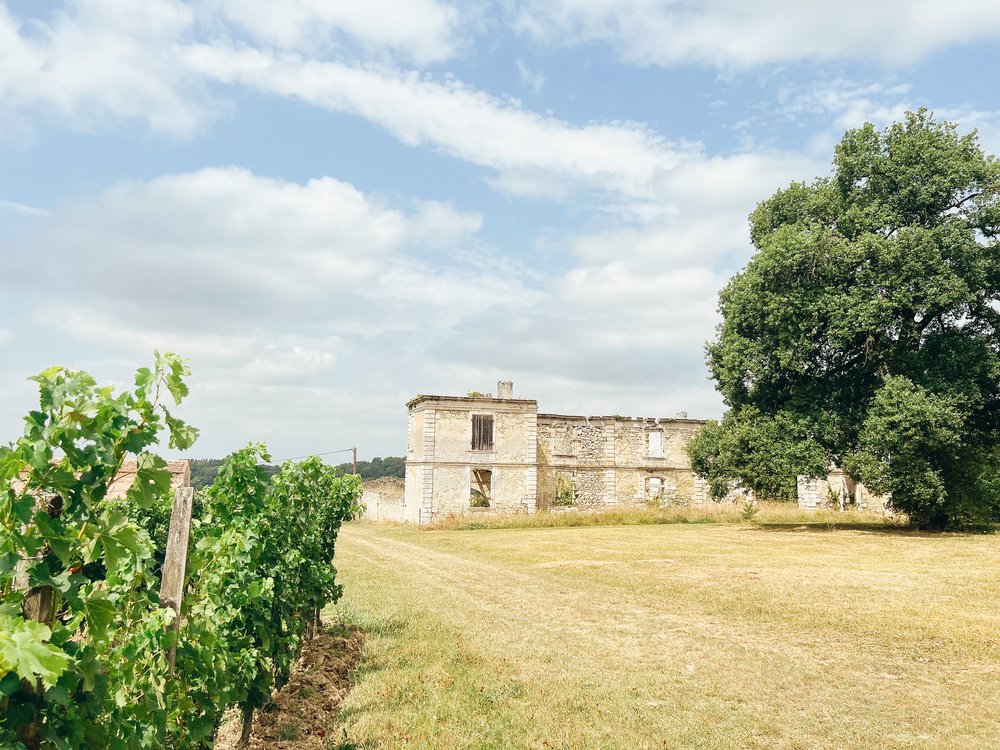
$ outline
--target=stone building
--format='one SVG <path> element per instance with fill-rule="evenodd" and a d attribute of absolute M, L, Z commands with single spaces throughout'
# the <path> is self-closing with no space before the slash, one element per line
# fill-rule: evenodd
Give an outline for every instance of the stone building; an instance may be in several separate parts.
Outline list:
<path fill-rule="evenodd" d="M 385 520 L 396 521 L 401 520 L 404 494 L 404 482 L 396 477 L 382 477 L 363 481 L 362 503 L 365 507 L 364 518 L 368 520 L 381 521 Z"/>
<path fill-rule="evenodd" d="M 595 507 L 651 501 L 686 504 L 708 502 L 707 485 L 691 472 L 685 444 L 703 422 L 681 414 L 674 418 L 587 417 L 538 413 L 537 400 L 514 399 L 512 382 L 498 382 L 497 396 L 472 393 L 465 397 L 421 395 L 408 402 L 408 441 L 404 497 L 399 519 L 423 524 L 439 516 L 479 512 L 529 512 L 555 506 Z"/>
<path fill-rule="evenodd" d="M 124 498 L 134 482 L 137 470 L 137 463 L 135 459 L 125 459 L 118 473 L 109 486 L 106 496 L 109 499 L 119 499 Z M 185 459 L 167 461 L 167 470 L 171 476 L 171 490 L 191 486 L 191 474 L 190 461 Z"/>
<path fill-rule="evenodd" d="M 119 500 L 125 498 L 129 490 L 134 483 L 137 471 L 137 462 L 135 458 L 124 459 L 120 469 L 108 486 L 105 498 L 111 500 Z M 166 468 L 170 475 L 170 487 L 172 491 L 191 486 L 191 475 L 190 460 L 168 460 Z M 13 480 L 11 484 L 15 492 L 22 492 L 24 488 L 24 483 L 23 478 Z"/>
<path fill-rule="evenodd" d="M 838 508 L 842 510 L 849 507 L 856 509 L 885 513 L 889 512 L 889 496 L 878 495 L 861 483 L 856 481 L 840 468 L 832 466 L 826 478 L 812 478 L 801 475 L 797 477 L 797 496 L 798 504 L 801 509 L 811 511 L 823 508 Z"/>

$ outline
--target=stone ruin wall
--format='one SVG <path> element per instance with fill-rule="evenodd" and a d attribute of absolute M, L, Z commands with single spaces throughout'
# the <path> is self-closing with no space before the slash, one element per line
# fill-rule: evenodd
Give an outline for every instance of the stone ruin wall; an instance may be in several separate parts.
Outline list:
<path fill-rule="evenodd" d="M 844 507 L 853 507 L 858 509 L 884 513 L 888 513 L 889 496 L 882 496 L 873 492 L 860 482 L 856 482 L 842 470 L 833 468 L 825 478 L 812 478 L 801 475 L 797 477 L 797 501 L 800 508 L 811 511 L 826 508 L 840 508 L 842 499 Z"/>
<path fill-rule="evenodd" d="M 538 420 L 538 507 L 553 507 L 560 482 L 573 486 L 575 506 L 591 508 L 622 503 L 641 503 L 656 501 L 666 504 L 704 503 L 709 500 L 704 481 L 692 475 L 686 444 L 702 422 L 683 419 L 651 419 L 616 417 L 565 417 L 558 415 L 541 415 Z M 648 456 L 649 431 L 662 432 L 662 457 Z M 662 479 L 662 490 L 654 498 L 648 495 L 647 484 L 650 477 Z"/>
<path fill-rule="evenodd" d="M 478 511 L 469 505 L 474 468 L 491 470 L 490 509 L 505 512 L 535 510 L 535 402 L 503 401 L 471 397 L 433 400 L 429 406 L 411 408 L 408 427 L 409 441 L 403 517 L 409 521 L 425 522 L 437 517 Z M 472 414 L 491 414 L 494 419 L 494 449 L 487 451 L 471 451 Z"/>
<path fill-rule="evenodd" d="M 403 521 L 404 481 L 394 477 L 381 477 L 376 479 L 364 481 L 363 486 L 362 501 L 365 506 L 364 518 L 368 520 L 389 521 Z"/>

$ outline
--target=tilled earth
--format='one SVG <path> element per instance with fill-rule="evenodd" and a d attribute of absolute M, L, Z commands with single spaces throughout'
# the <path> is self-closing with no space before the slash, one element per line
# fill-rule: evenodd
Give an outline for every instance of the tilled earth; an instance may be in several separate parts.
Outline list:
<path fill-rule="evenodd" d="M 361 631 L 353 630 L 345 634 L 322 631 L 311 641 L 306 643 L 289 681 L 273 698 L 273 703 L 255 714 L 249 748 L 253 750 L 328 750 L 339 747 L 336 738 L 336 711 L 351 687 L 351 677 L 361 657 L 363 638 Z M 215 745 L 216 750 L 234 748 L 239 735 L 239 721 L 229 721 L 221 730 Z"/>

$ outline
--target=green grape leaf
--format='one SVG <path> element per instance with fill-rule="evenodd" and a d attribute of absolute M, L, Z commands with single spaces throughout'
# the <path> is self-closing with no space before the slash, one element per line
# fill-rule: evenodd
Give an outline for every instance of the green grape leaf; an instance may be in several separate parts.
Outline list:
<path fill-rule="evenodd" d="M 141 398 L 148 398 L 154 381 L 154 374 L 150 368 L 142 367 L 137 370 L 135 377 L 136 395 Z"/>
<path fill-rule="evenodd" d="M 186 365 L 184 360 L 174 353 L 168 352 L 161 355 L 156 352 L 157 367 L 166 370 L 164 374 L 164 381 L 175 402 L 179 405 L 189 393 L 188 387 L 183 380 L 185 376 L 190 375 L 190 371 Z"/>
<path fill-rule="evenodd" d="M 69 564 L 73 556 L 74 539 L 72 535 L 66 532 L 64 524 L 58 519 L 53 519 L 43 510 L 38 510 L 34 516 L 35 524 L 57 557 L 65 564 Z"/>
<path fill-rule="evenodd" d="M 0 695 L 7 696 L 13 695 L 18 689 L 20 687 L 21 681 L 20 677 L 13 671 L 8 671 L 0 680 Z"/>
<path fill-rule="evenodd" d="M 72 661 L 68 655 L 48 642 L 51 635 L 50 629 L 41 623 L 13 618 L 1 618 L 0 623 L 0 669 L 14 672 L 25 680 L 32 681 L 39 677 L 47 687 L 53 686 Z"/>
<path fill-rule="evenodd" d="M 114 620 L 118 610 L 113 603 L 102 597 L 94 596 L 85 601 L 84 606 L 90 637 L 103 641 L 107 636 L 108 627 Z"/>
<path fill-rule="evenodd" d="M 139 535 L 137 527 L 127 519 L 121 511 L 116 509 L 105 512 L 99 520 L 97 531 L 93 539 L 96 554 L 99 555 L 98 549 L 103 548 L 103 558 L 109 573 L 117 571 L 122 563 L 130 558 L 140 558 L 145 557 L 146 549 Z"/>
<path fill-rule="evenodd" d="M 195 442 L 199 435 L 199 430 L 174 417 L 165 410 L 165 419 L 169 432 L 169 446 L 176 449 L 185 450 L 191 447 Z"/>
<path fill-rule="evenodd" d="M 171 477 L 165 460 L 153 454 L 144 453 L 138 456 L 136 474 L 133 482 L 127 493 L 127 502 L 142 508 L 150 508 L 155 504 L 156 500 L 169 492 Z"/>

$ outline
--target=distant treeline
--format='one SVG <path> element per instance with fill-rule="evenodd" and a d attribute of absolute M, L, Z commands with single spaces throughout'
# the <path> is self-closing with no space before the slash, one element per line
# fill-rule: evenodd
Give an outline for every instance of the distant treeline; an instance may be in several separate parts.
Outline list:
<path fill-rule="evenodd" d="M 372 479 L 386 476 L 404 478 L 405 472 L 405 459 L 401 457 L 376 457 L 369 461 L 358 461 L 357 472 L 363 479 Z M 213 483 L 222 463 L 222 459 L 191 459 L 191 481 L 194 488 L 201 489 Z M 351 462 L 345 462 L 336 467 L 341 475 L 353 473 L 353 466 Z M 279 467 L 274 465 L 261 465 L 270 477 L 278 472 Z"/>

